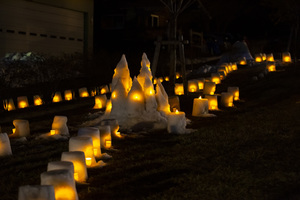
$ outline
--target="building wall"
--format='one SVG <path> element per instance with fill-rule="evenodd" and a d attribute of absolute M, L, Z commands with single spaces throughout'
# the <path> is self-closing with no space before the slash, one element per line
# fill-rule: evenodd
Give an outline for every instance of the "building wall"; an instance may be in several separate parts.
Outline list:
<path fill-rule="evenodd" d="M 9 0 L 11 1 L 0 0 L 0 57 L 4 57 L 5 53 L 16 52 L 22 52 L 31 51 L 53 55 L 60 55 L 64 53 L 73 53 L 77 52 L 91 55 L 93 51 L 93 0 L 35 0 L 31 1 L 21 0 Z"/>

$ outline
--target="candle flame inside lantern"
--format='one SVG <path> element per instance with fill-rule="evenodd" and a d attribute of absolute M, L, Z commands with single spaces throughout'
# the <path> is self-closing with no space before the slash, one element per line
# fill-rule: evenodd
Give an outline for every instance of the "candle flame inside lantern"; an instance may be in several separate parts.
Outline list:
<path fill-rule="evenodd" d="M 98 155 L 98 151 L 97 148 L 94 148 L 93 150 L 94 156 L 97 156 Z"/>
<path fill-rule="evenodd" d="M 12 131 L 13 135 L 16 131 L 16 128 L 13 128 Z"/>
<path fill-rule="evenodd" d="M 179 112 L 177 108 L 175 111 L 176 114 L 179 114 Z"/>
<path fill-rule="evenodd" d="M 65 93 L 65 100 L 69 101 L 72 100 L 72 93 L 70 91 L 69 93 Z"/>
<path fill-rule="evenodd" d="M 27 102 L 23 101 L 20 101 L 19 104 L 19 108 L 23 108 L 28 107 L 28 106 Z"/>
<path fill-rule="evenodd" d="M 105 143 L 106 148 L 110 148 L 111 146 L 111 140 L 106 140 Z"/>
<path fill-rule="evenodd" d="M 228 107 L 232 107 L 233 105 L 234 104 L 230 102 L 229 104 L 228 102 Z"/>
<path fill-rule="evenodd" d="M 256 62 L 262 62 L 262 58 L 259 56 L 258 55 L 255 59 Z"/>
<path fill-rule="evenodd" d="M 88 92 L 84 91 L 86 92 L 81 93 L 81 97 L 88 97 L 89 96 Z"/>
<path fill-rule="evenodd" d="M 92 162 L 92 158 L 91 157 L 87 157 L 86 160 L 86 164 L 87 166 L 91 166 Z"/>
<path fill-rule="evenodd" d="M 77 181 L 78 181 L 79 177 L 78 173 L 76 172 L 74 172 L 74 180 Z"/>
<path fill-rule="evenodd" d="M 283 59 L 284 62 L 291 62 L 291 57 L 289 56 L 285 56 Z"/>
<path fill-rule="evenodd" d="M 214 95 L 214 92 L 212 91 L 211 90 L 210 95 Z"/>
<path fill-rule="evenodd" d="M 102 88 L 100 92 L 101 94 L 105 94 L 106 93 L 106 89 L 104 88 Z"/>
<path fill-rule="evenodd" d="M 169 81 L 169 77 L 167 77 L 169 76 L 165 77 L 165 81 Z"/>
<path fill-rule="evenodd" d="M 176 79 L 179 79 L 180 78 L 180 74 L 178 73 L 176 73 Z"/>
<path fill-rule="evenodd" d="M 40 99 L 35 99 L 34 101 L 34 105 L 38 106 L 41 105 L 42 105 L 42 100 Z"/>
<path fill-rule="evenodd" d="M 59 102 L 60 101 L 60 97 L 57 95 L 56 94 L 53 98 L 53 102 Z"/>
<path fill-rule="evenodd" d="M 199 95 L 199 99 L 202 99 L 201 95 L 200 97 Z"/>
<path fill-rule="evenodd" d="M 55 135 L 56 134 L 56 130 L 50 130 L 50 135 Z"/>

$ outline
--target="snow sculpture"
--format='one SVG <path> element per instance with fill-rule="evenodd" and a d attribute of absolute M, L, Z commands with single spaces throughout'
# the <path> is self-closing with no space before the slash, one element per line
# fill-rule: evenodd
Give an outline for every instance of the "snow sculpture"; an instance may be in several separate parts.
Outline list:
<path fill-rule="evenodd" d="M 111 95 L 111 102 L 112 106 L 110 114 L 113 117 L 118 118 L 122 116 L 126 116 L 127 114 L 126 103 L 127 105 L 127 98 L 128 92 L 125 90 L 127 90 L 122 83 L 121 79 L 117 79 L 119 80 L 117 81 L 113 91 Z"/>
<path fill-rule="evenodd" d="M 52 170 L 47 172 L 43 172 L 41 175 L 41 185 L 53 185 L 55 193 L 55 199 L 58 200 L 78 200 L 78 197 L 75 185 L 74 176 L 70 171 L 65 169 L 60 169 L 62 170 Z"/>
<path fill-rule="evenodd" d="M 129 73 L 128 64 L 125 55 L 123 54 L 121 58 L 121 59 L 117 65 L 116 70 L 115 68 L 113 78 L 112 80 L 111 91 L 114 91 L 116 85 L 119 80 L 121 81 L 121 83 L 124 87 L 126 92 L 128 93 L 130 89 L 132 84 L 132 80 L 130 76 L 130 71 Z"/>
<path fill-rule="evenodd" d="M 91 167 L 96 164 L 96 162 L 94 154 L 93 141 L 91 137 L 87 136 L 78 136 L 74 137 L 71 137 L 69 141 L 69 151 L 80 151 L 84 152 L 85 156 L 86 164 L 87 167 Z"/>
<path fill-rule="evenodd" d="M 55 116 L 53 120 L 52 126 L 52 130 L 56 130 L 56 132 L 57 134 L 69 136 L 69 132 L 68 127 L 66 123 L 67 123 L 67 117 L 65 116 Z"/>
<path fill-rule="evenodd" d="M 63 152 L 61 156 L 61 161 L 69 161 L 73 163 L 74 167 L 74 179 L 79 182 L 84 182 L 86 181 L 88 177 L 86 164 L 85 161 L 85 156 L 84 152 L 80 151 L 73 151 L 71 152 Z"/>
<path fill-rule="evenodd" d="M 12 155 L 12 152 L 9 138 L 7 134 L 8 133 L 0 133 L 0 156 L 7 156 Z"/>
<path fill-rule="evenodd" d="M 158 82 L 156 86 L 156 98 L 158 106 L 157 110 L 165 113 L 169 113 L 170 112 L 170 108 L 168 100 L 168 96 L 164 88 L 161 83 L 162 82 Z"/>
<path fill-rule="evenodd" d="M 78 136 L 88 136 L 92 138 L 93 144 L 93 149 L 94 155 L 97 159 L 98 158 L 101 156 L 100 139 L 100 132 L 98 128 L 94 127 L 83 127 L 78 130 Z"/>
<path fill-rule="evenodd" d="M 28 120 L 15 119 L 17 120 L 13 120 L 13 124 L 15 127 L 14 133 L 11 135 L 14 137 L 26 137 L 30 135 L 30 131 L 29 124 Z"/>
<path fill-rule="evenodd" d="M 133 116 L 134 117 L 142 115 L 145 108 L 144 106 L 145 104 L 145 100 L 143 92 L 143 90 L 136 77 L 134 77 L 133 83 L 130 92 L 128 93 L 127 104 L 127 111 L 129 116 Z"/>
<path fill-rule="evenodd" d="M 18 200 L 55 200 L 55 196 L 54 187 L 51 185 L 27 185 L 23 186 L 20 186 L 18 192 Z"/>

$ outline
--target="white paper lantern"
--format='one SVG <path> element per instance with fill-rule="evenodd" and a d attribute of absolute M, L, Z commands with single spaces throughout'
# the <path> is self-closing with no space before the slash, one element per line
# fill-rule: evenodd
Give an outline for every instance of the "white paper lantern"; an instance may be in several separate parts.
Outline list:
<path fill-rule="evenodd" d="M 215 82 L 205 82 L 204 85 L 203 94 L 206 95 L 206 94 L 213 95 L 216 89 L 216 85 Z"/>
<path fill-rule="evenodd" d="M 112 136 L 120 137 L 119 131 L 118 133 L 119 127 L 118 120 L 116 119 L 105 119 L 100 122 L 100 126 L 108 126 L 106 125 L 110 126 L 110 128 Z"/>
<path fill-rule="evenodd" d="M 56 130 L 56 134 L 57 133 L 61 135 L 64 135 L 69 136 L 69 132 L 67 124 L 67 117 L 65 116 L 55 116 L 53 120 L 52 126 L 52 130 Z"/>
<path fill-rule="evenodd" d="M 204 98 L 201 98 L 201 96 L 198 98 L 194 98 L 193 103 L 192 117 L 193 116 L 200 116 L 206 114 L 208 114 L 208 99 Z"/>
<path fill-rule="evenodd" d="M 70 152 L 63 152 L 61 156 L 61 161 L 69 161 L 73 163 L 74 167 L 74 177 L 75 181 L 81 182 L 85 182 L 86 181 L 88 177 L 86 163 L 85 155 L 83 151 L 74 151 Z"/>
<path fill-rule="evenodd" d="M 7 156 L 12 155 L 12 152 L 9 138 L 7 134 L 8 133 L 0 133 L 0 157 L 3 156 Z"/>
<path fill-rule="evenodd" d="M 79 96 L 83 98 L 84 97 L 89 97 L 89 95 L 88 91 L 86 87 L 81 87 L 83 88 L 79 88 Z"/>
<path fill-rule="evenodd" d="M 169 133 L 173 133 L 182 134 L 186 132 L 186 122 L 185 113 L 177 110 L 178 111 L 173 112 L 169 112 L 167 115 L 167 130 Z"/>
<path fill-rule="evenodd" d="M 15 110 L 15 105 L 13 99 L 7 99 L 9 100 L 5 99 L 7 100 L 3 100 L 4 109 L 8 111 Z"/>
<path fill-rule="evenodd" d="M 41 176 L 41 185 L 53 185 L 55 193 L 55 200 L 78 200 L 78 197 L 75 185 L 74 176 L 69 170 L 61 169 L 63 170 L 54 170 L 42 173 Z"/>
<path fill-rule="evenodd" d="M 23 185 L 25 186 L 20 186 L 18 192 L 18 200 L 55 200 L 55 193 L 53 185 Z"/>
<path fill-rule="evenodd" d="M 15 126 L 15 130 L 13 134 L 14 137 L 26 137 L 30 135 L 29 121 L 27 120 L 15 119 L 17 120 L 13 120 L 13 125 Z"/>
<path fill-rule="evenodd" d="M 112 140 L 111 133 L 110 125 L 99 125 L 101 126 L 96 126 L 98 127 L 100 131 L 100 135 L 101 147 L 102 148 L 108 149 L 111 148 L 112 144 Z"/>
<path fill-rule="evenodd" d="M 66 101 L 69 101 L 73 99 L 73 95 L 74 96 L 72 91 L 70 90 L 65 90 L 64 93 L 64 97 Z"/>
<path fill-rule="evenodd" d="M 239 87 L 228 87 L 227 91 L 232 93 L 233 95 L 233 99 L 234 101 L 238 101 L 239 99 Z"/>
<path fill-rule="evenodd" d="M 205 95 L 205 98 L 208 99 L 208 109 L 211 110 L 218 110 L 218 99 L 217 95 Z"/>
<path fill-rule="evenodd" d="M 100 132 L 98 128 L 94 127 L 83 127 L 78 130 L 78 136 L 88 136 L 92 138 L 93 144 L 93 148 L 94 156 L 98 158 L 101 156 L 101 152 L 100 139 Z"/>
<path fill-rule="evenodd" d="M 221 95 L 221 100 L 220 104 L 225 107 L 233 107 L 233 94 L 230 92 L 222 92 Z"/>
<path fill-rule="evenodd" d="M 62 100 L 61 92 L 56 92 L 54 95 L 54 96 L 52 100 L 52 102 L 61 102 Z"/>
<path fill-rule="evenodd" d="M 18 104 L 18 108 L 25 108 L 29 106 L 27 96 L 19 96 L 21 97 L 17 97 Z"/>

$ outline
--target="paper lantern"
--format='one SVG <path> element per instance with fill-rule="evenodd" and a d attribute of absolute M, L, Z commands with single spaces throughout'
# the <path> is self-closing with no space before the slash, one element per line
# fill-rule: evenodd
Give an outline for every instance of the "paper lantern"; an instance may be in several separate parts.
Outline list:
<path fill-rule="evenodd" d="M 208 99 L 204 98 L 201 98 L 201 96 L 198 98 L 194 98 L 193 103 L 192 117 L 193 116 L 200 116 L 208 113 Z"/>
<path fill-rule="evenodd" d="M 267 54 L 263 53 L 261 55 L 262 61 L 266 61 L 267 56 L 265 55 Z"/>
<path fill-rule="evenodd" d="M 109 93 L 109 89 L 107 85 L 103 85 L 105 86 L 101 86 L 100 93 L 100 94 L 104 94 Z"/>
<path fill-rule="evenodd" d="M 178 72 L 176 72 L 176 79 L 179 79 L 181 76 L 182 75 Z"/>
<path fill-rule="evenodd" d="M 0 133 L 0 157 L 3 156 L 7 156 L 12 155 L 12 152 L 9 138 L 7 134 L 8 133 Z"/>
<path fill-rule="evenodd" d="M 52 130 L 56 130 L 58 134 L 63 135 L 69 136 L 69 132 L 67 124 L 67 117 L 65 116 L 55 116 L 53 120 L 52 126 Z"/>
<path fill-rule="evenodd" d="M 218 99 L 217 95 L 205 95 L 205 97 L 208 101 L 208 109 L 211 110 L 218 110 Z"/>
<path fill-rule="evenodd" d="M 18 190 L 18 200 L 55 200 L 55 193 L 53 185 L 23 185 L 25 186 L 20 186 Z"/>
<path fill-rule="evenodd" d="M 247 65 L 247 61 L 245 57 L 241 58 L 239 61 L 239 65 Z"/>
<path fill-rule="evenodd" d="M 191 92 L 198 92 L 198 81 L 195 79 L 190 79 L 192 80 L 188 80 L 188 91 Z"/>
<path fill-rule="evenodd" d="M 111 113 L 112 107 L 112 103 L 110 99 L 108 99 L 106 105 L 105 115 L 109 115 Z"/>
<path fill-rule="evenodd" d="M 39 95 L 34 95 L 33 98 L 35 107 L 36 106 L 38 106 L 43 104 L 43 101 Z"/>
<path fill-rule="evenodd" d="M 71 137 L 69 141 L 69 151 L 80 151 L 84 152 L 86 161 L 86 166 L 88 167 L 92 167 L 96 162 L 94 154 L 94 150 L 93 141 L 91 137 L 87 136 L 74 136 L 76 137 Z"/>
<path fill-rule="evenodd" d="M 155 78 L 154 77 L 153 82 L 154 85 L 157 84 L 157 78 Z"/>
<path fill-rule="evenodd" d="M 88 91 L 86 87 L 83 87 L 78 89 L 79 91 L 79 97 L 84 98 L 85 97 L 89 97 L 89 95 Z"/>
<path fill-rule="evenodd" d="M 267 53 L 266 60 L 269 62 L 274 62 L 275 61 L 272 53 L 268 54 Z"/>
<path fill-rule="evenodd" d="M 12 136 L 15 137 L 26 137 L 30 135 L 29 121 L 27 120 L 15 119 L 17 120 L 13 120 L 13 125 L 15 126 L 15 130 Z"/>
<path fill-rule="evenodd" d="M 64 97 L 66 101 L 69 101 L 73 99 L 73 92 L 70 90 L 65 90 L 64 93 Z"/>
<path fill-rule="evenodd" d="M 255 62 L 259 63 L 263 61 L 261 54 L 255 54 Z"/>
<path fill-rule="evenodd" d="M 180 104 L 179 97 L 177 96 L 170 96 L 168 99 L 170 107 L 170 110 L 174 111 L 179 110 L 180 110 Z"/>
<path fill-rule="evenodd" d="M 176 95 L 183 95 L 184 93 L 184 87 L 182 83 L 175 83 L 174 92 Z"/>
<path fill-rule="evenodd" d="M 88 178 L 87 169 L 85 155 L 83 151 L 73 151 L 71 152 L 63 152 L 61 156 L 61 161 L 69 161 L 73 163 L 74 167 L 74 179 L 79 182 L 85 182 L 87 179 Z"/>
<path fill-rule="evenodd" d="M 185 113 L 177 110 L 174 112 L 169 112 L 167 115 L 167 131 L 170 133 L 176 133 L 180 134 L 185 133 L 186 129 L 186 122 Z"/>
<path fill-rule="evenodd" d="M 203 90 L 205 81 L 205 78 L 199 78 L 198 80 L 197 78 L 198 86 L 199 90 Z"/>
<path fill-rule="evenodd" d="M 233 95 L 233 99 L 234 101 L 238 101 L 239 99 L 239 87 L 228 87 L 227 92 L 231 92 Z"/>
<path fill-rule="evenodd" d="M 97 159 L 98 158 L 101 156 L 100 137 L 100 132 L 98 128 L 94 127 L 82 127 L 84 128 L 79 128 L 78 132 L 78 136 L 88 136 L 92 138 L 93 144 L 93 149 L 94 155 Z"/>
<path fill-rule="evenodd" d="M 221 82 L 220 74 L 218 73 L 211 73 L 211 82 L 215 82 L 215 84 L 220 84 Z"/>
<path fill-rule="evenodd" d="M 268 71 L 268 72 L 272 72 L 276 71 L 276 67 L 275 63 L 268 63 L 266 66 L 266 67 Z"/>
<path fill-rule="evenodd" d="M 164 78 L 165 81 L 169 81 L 169 77 L 167 76 L 165 77 Z"/>
<path fill-rule="evenodd" d="M 94 88 L 93 89 L 92 88 L 90 92 L 92 97 L 95 96 L 96 96 L 97 92 L 97 90 L 98 89 Z"/>
<path fill-rule="evenodd" d="M 105 119 L 100 122 L 100 126 L 110 126 L 111 134 L 113 136 L 117 137 L 121 137 L 120 133 L 118 132 L 119 128 L 118 120 L 116 119 Z"/>
<path fill-rule="evenodd" d="M 53 162 L 49 162 L 47 166 L 47 171 L 55 170 L 59 170 L 63 169 L 71 171 L 69 172 L 74 175 L 74 179 L 76 182 L 75 176 L 78 180 L 78 174 L 75 175 L 74 170 L 74 166 L 72 162 L 68 161 L 51 161 Z"/>
<path fill-rule="evenodd" d="M 231 64 L 232 70 L 234 71 L 238 69 L 237 64 L 235 62 Z"/>
<path fill-rule="evenodd" d="M 222 92 L 221 95 L 221 100 L 220 104 L 224 107 L 233 107 L 233 94 L 230 92 Z"/>
<path fill-rule="evenodd" d="M 289 52 L 283 52 L 282 55 L 282 62 L 285 63 L 291 63 L 292 61 L 291 56 Z"/>
<path fill-rule="evenodd" d="M 163 82 L 165 80 L 161 77 L 160 76 L 157 80 L 161 82 Z"/>
<path fill-rule="evenodd" d="M 15 110 L 15 107 L 13 99 L 9 99 L 7 100 L 3 100 L 3 103 L 4 109 L 8 111 Z"/>
<path fill-rule="evenodd" d="M 208 94 L 213 95 L 216 89 L 216 84 L 213 82 L 205 82 L 204 85 L 203 93 L 204 95 Z"/>
<path fill-rule="evenodd" d="M 54 170 L 42 173 L 41 176 L 41 185 L 53 185 L 55 194 L 55 200 L 78 200 L 78 197 L 75 185 L 74 176 L 69 170 L 61 169 L 63 170 Z"/>
<path fill-rule="evenodd" d="M 101 95 L 95 96 L 95 104 L 93 108 L 94 109 L 101 109 L 106 107 L 107 98 L 105 94 Z"/>
<path fill-rule="evenodd" d="M 25 96 L 19 96 L 21 97 L 17 97 L 18 104 L 18 108 L 25 108 L 29 106 L 27 97 Z"/>
<path fill-rule="evenodd" d="M 101 145 L 100 143 L 101 148 L 105 148 L 106 149 L 110 148 L 112 144 L 108 141 L 112 141 L 111 132 L 110 125 L 100 125 L 96 127 L 99 128 L 100 132 L 100 141 Z M 110 146 L 107 146 L 108 145 Z"/>
<path fill-rule="evenodd" d="M 60 92 L 55 92 L 54 96 L 52 100 L 52 102 L 61 102 L 62 101 L 62 97 Z"/>

